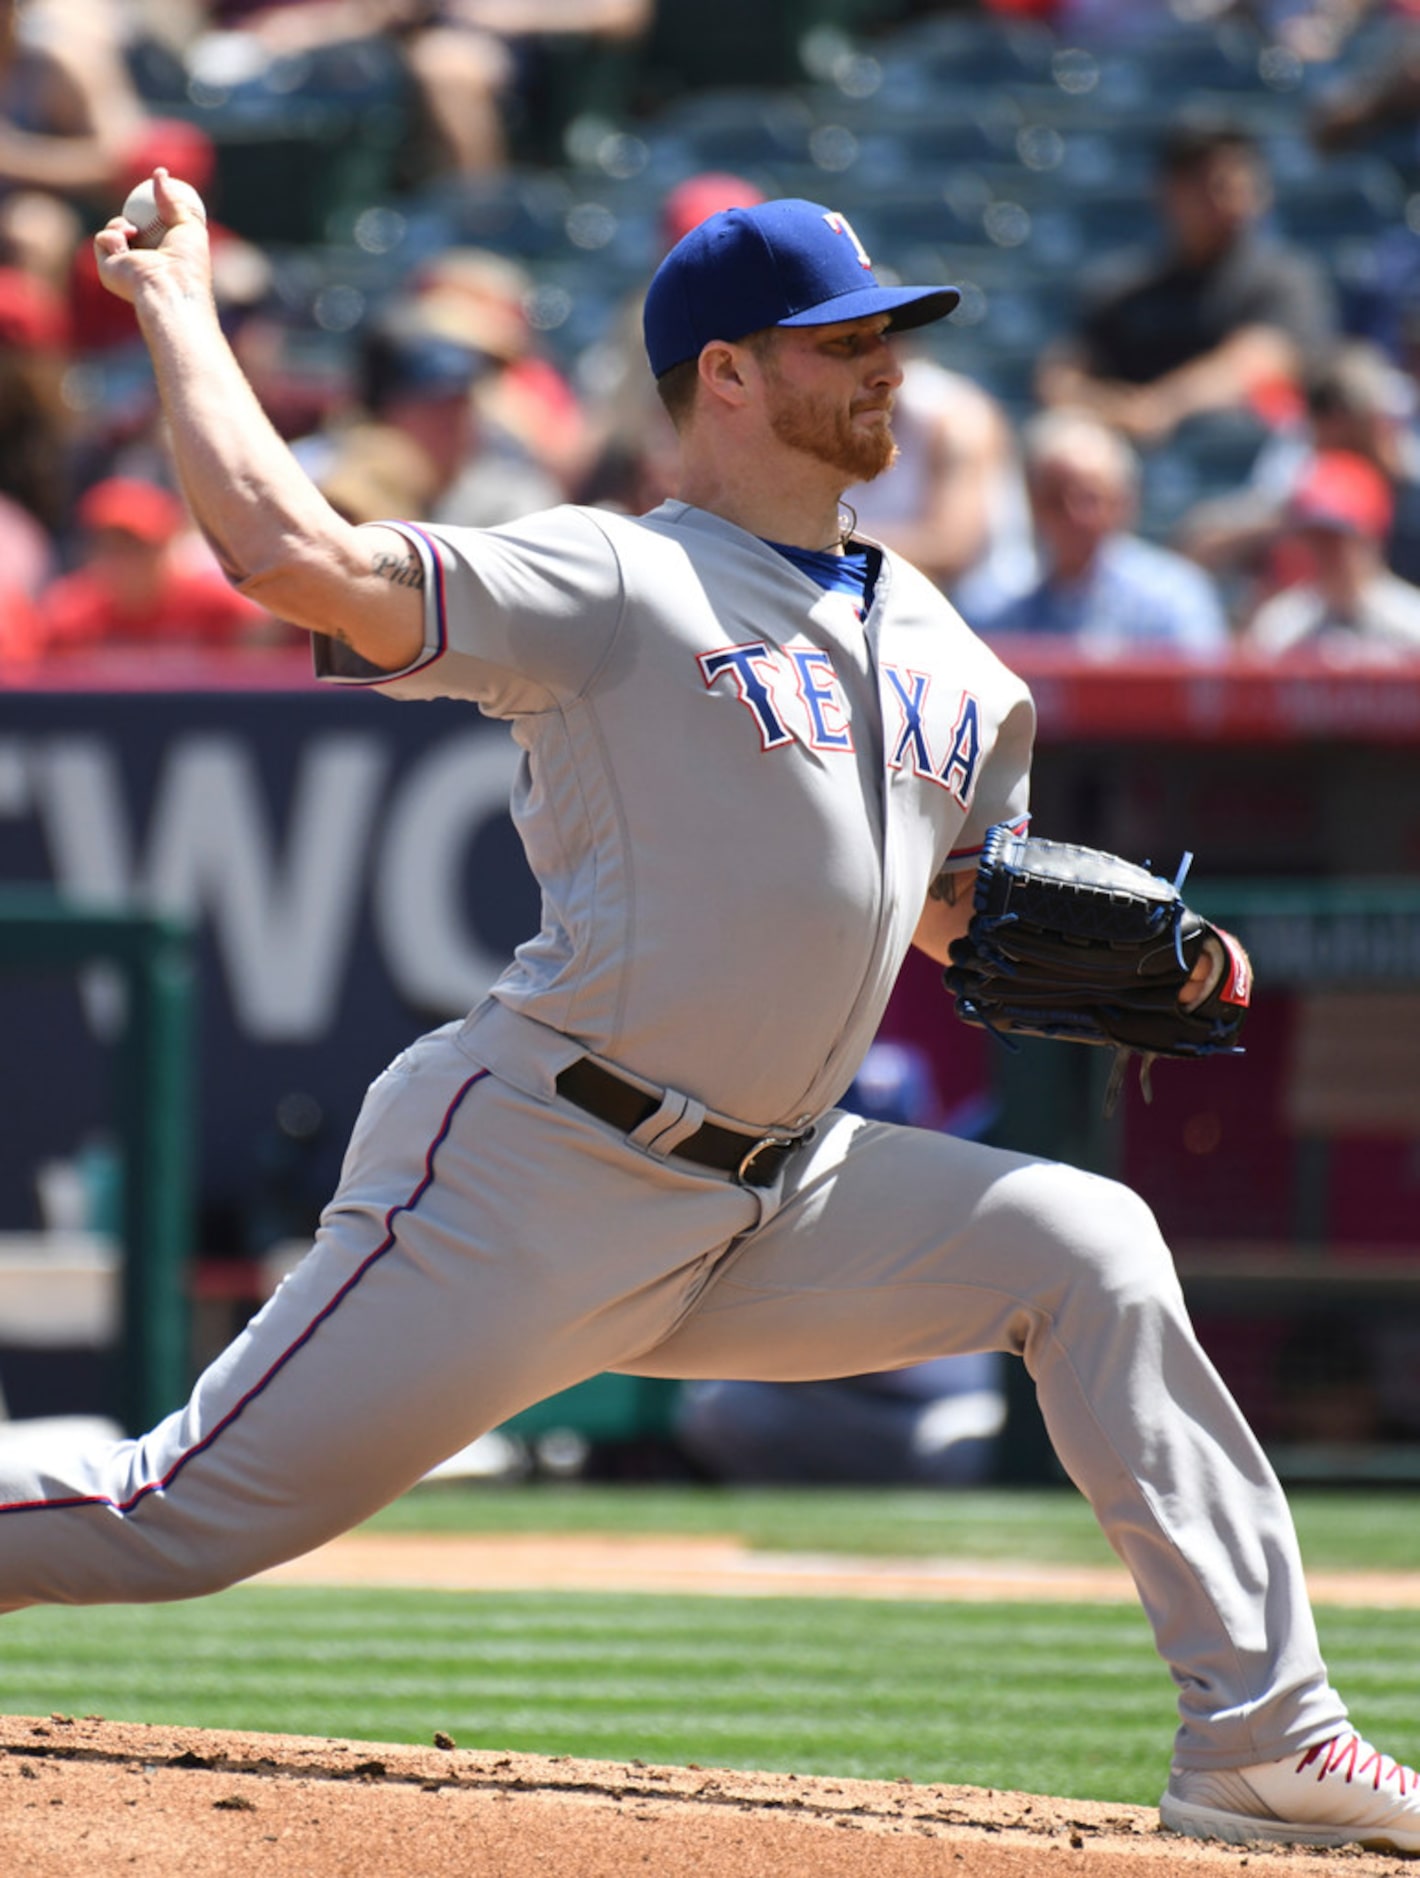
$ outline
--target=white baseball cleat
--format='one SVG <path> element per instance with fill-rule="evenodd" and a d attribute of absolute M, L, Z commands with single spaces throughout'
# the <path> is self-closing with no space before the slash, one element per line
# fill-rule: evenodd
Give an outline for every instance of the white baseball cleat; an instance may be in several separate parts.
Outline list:
<path fill-rule="evenodd" d="M 1420 1774 L 1382 1755 L 1358 1735 L 1348 1732 L 1285 1760 L 1226 1770 L 1173 1770 L 1159 1809 L 1161 1824 L 1168 1830 L 1195 1838 L 1216 1839 L 1238 1844 L 1261 1840 L 1321 1846 L 1359 1845 L 1368 1848 L 1420 1854 Z"/>

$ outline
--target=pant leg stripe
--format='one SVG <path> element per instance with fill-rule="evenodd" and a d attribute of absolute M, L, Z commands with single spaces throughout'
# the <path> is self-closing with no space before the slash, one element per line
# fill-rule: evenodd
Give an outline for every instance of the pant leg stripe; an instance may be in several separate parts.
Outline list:
<path fill-rule="evenodd" d="M 385 1217 L 385 1235 L 378 1247 L 368 1256 L 301 1333 L 204 1438 L 182 1453 L 162 1478 L 146 1483 L 127 1499 L 119 1502 L 106 1495 L 76 1495 L 63 1498 L 0 1504 L 0 1515 L 41 1510 L 60 1510 L 89 1506 L 105 1507 L 126 1516 L 152 1493 L 166 1491 L 191 1460 L 208 1450 L 270 1384 L 396 1242 L 395 1223 L 400 1215 L 413 1210 L 433 1182 L 435 1156 L 448 1134 L 458 1110 L 470 1090 L 490 1073 L 480 1069 L 463 1083 L 450 1102 L 440 1127 L 426 1151 L 423 1174 L 407 1199 L 392 1206 Z"/>

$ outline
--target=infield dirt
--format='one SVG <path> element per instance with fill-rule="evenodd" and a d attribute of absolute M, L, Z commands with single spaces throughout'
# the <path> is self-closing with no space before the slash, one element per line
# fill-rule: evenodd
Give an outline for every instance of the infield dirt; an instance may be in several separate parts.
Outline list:
<path fill-rule="evenodd" d="M 1381 1878 L 1420 1873 L 1420 1865 L 1386 1853 L 1209 1847 L 1161 1833 L 1154 1809 L 973 1788 L 518 1755 L 469 1745 L 403 1745 L 170 1728 L 55 1715 L 0 1718 L 0 1873 L 6 1878 L 257 1878 L 635 1878 L 1138 1878 Z M 882 1564 L 845 1572 L 742 1555 L 729 1541 L 628 1544 L 615 1541 L 621 1588 L 701 1589 L 718 1574 L 721 1592 L 895 1596 L 998 1596 L 1049 1596 L 1044 1574 Z M 532 1564 L 526 1545 L 401 1538 L 357 1534 L 271 1577 L 486 1587 L 512 1569 L 527 1588 Z M 594 1589 L 613 1565 L 597 1542 L 541 1541 L 542 1583 Z M 1416 1603 L 1415 1582 L 1385 1586 L 1362 1579 L 1330 1587 L 1333 1601 Z M 1130 1596 L 1112 1572 L 1087 1585 L 1065 1573 L 1054 1596 Z"/>
<path fill-rule="evenodd" d="M 147 1878 L 551 1878 L 945 1878 L 1218 1878 L 1243 1871 L 1251 1878 L 1380 1878 L 1413 1869 L 1389 1855 L 1206 1847 L 1162 1834 L 1153 1810 L 945 1785 L 924 1786 L 510 1755 L 493 1752 L 150 1727 L 57 1716 L 0 1720 L 0 1870 L 17 1878 L 100 1878 L 137 1871 Z"/>

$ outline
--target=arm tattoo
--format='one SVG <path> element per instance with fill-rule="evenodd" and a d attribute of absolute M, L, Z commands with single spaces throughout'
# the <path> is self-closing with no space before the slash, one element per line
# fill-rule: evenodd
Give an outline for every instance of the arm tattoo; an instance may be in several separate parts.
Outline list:
<path fill-rule="evenodd" d="M 955 905 L 961 896 L 963 885 L 974 883 L 974 877 L 968 872 L 943 872 L 933 881 L 929 891 L 929 897 L 944 902 L 949 905 Z"/>
<path fill-rule="evenodd" d="M 424 572 L 422 563 L 417 555 L 411 552 L 403 556 L 390 552 L 379 552 L 373 558 L 372 571 L 379 577 L 395 585 L 420 590 L 424 587 Z"/>

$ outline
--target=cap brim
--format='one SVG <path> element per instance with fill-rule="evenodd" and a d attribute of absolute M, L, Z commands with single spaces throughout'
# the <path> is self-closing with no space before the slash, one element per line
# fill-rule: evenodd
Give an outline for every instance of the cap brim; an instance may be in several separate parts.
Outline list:
<path fill-rule="evenodd" d="M 805 327 L 829 324 L 887 313 L 892 316 L 890 330 L 901 331 L 919 327 L 945 317 L 960 303 L 962 293 L 955 287 L 890 288 L 874 286 L 836 296 L 778 322 L 783 327 Z"/>
<path fill-rule="evenodd" d="M 1367 526 L 1357 518 L 1323 507 L 1295 507 L 1292 512 L 1292 518 L 1295 525 L 1303 528 L 1343 534 L 1363 538 L 1376 536 L 1377 532 L 1374 526 Z"/>

